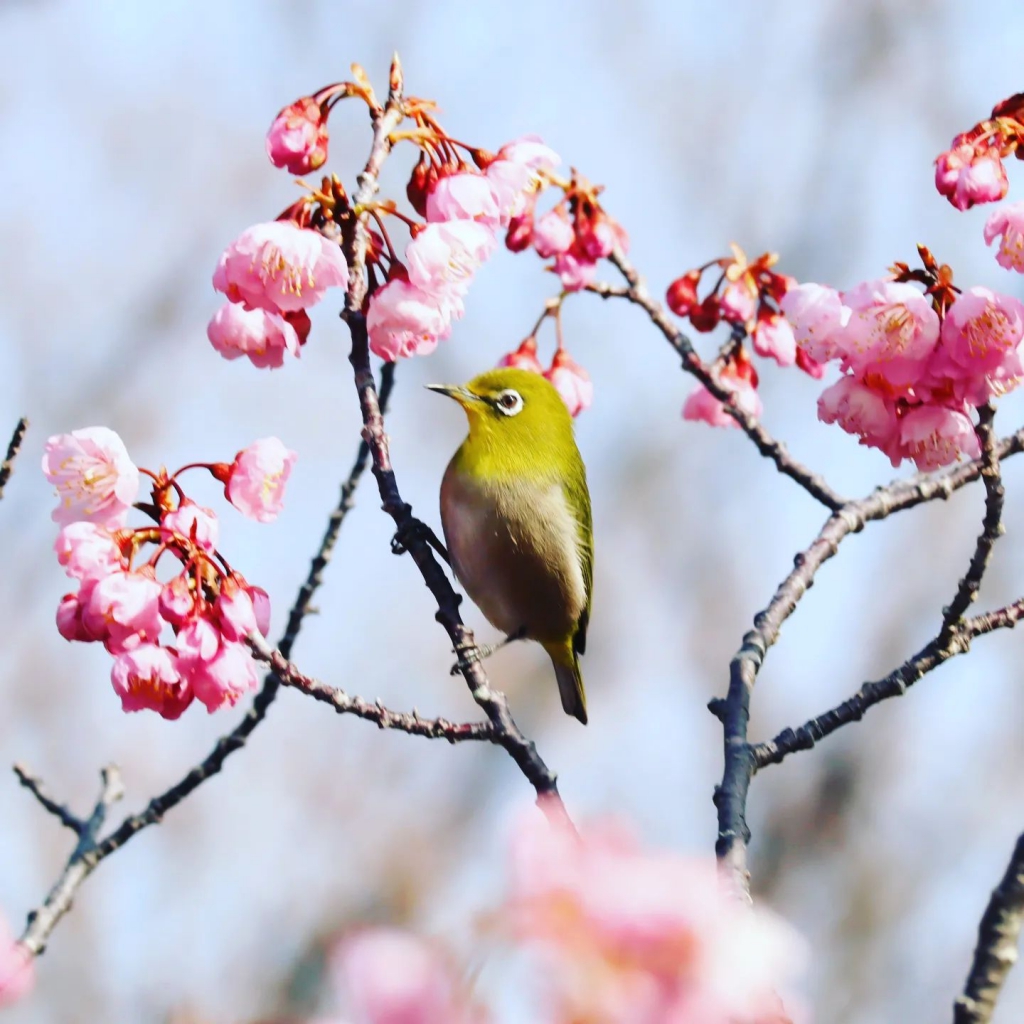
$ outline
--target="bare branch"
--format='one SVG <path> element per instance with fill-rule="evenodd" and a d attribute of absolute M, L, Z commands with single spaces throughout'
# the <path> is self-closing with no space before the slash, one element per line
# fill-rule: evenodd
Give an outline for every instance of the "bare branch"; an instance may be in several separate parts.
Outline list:
<path fill-rule="evenodd" d="M 59 803 L 48 795 L 40 779 L 31 775 L 27 769 L 20 764 L 14 764 L 13 770 L 22 786 L 29 790 L 46 810 L 57 818 L 64 826 L 81 835 L 86 826 L 86 822 L 76 816 L 65 806 Z"/>
<path fill-rule="evenodd" d="M 813 473 L 790 455 L 784 445 L 774 439 L 754 418 L 734 404 L 734 394 L 721 384 L 716 375 L 703 363 L 688 337 L 679 330 L 662 305 L 650 296 L 643 278 L 622 252 L 617 249 L 610 258 L 629 283 L 625 293 L 612 287 L 591 289 L 603 297 L 623 297 L 644 310 L 650 319 L 681 357 L 684 369 L 698 379 L 724 406 L 726 410 L 754 443 L 760 453 L 774 462 L 778 470 L 798 483 L 805 491 L 832 511 L 836 511 L 844 505 L 844 499 L 830 488 L 821 476 Z"/>
<path fill-rule="evenodd" d="M 497 740 L 497 735 L 490 722 L 454 723 L 442 718 L 423 719 L 415 710 L 411 713 L 394 712 L 378 702 L 371 702 L 357 696 L 351 696 L 339 689 L 305 675 L 279 652 L 270 647 L 262 637 L 254 635 L 247 639 L 256 657 L 269 665 L 280 683 L 295 688 L 319 701 L 329 704 L 340 714 L 350 714 L 375 723 L 382 729 L 392 729 L 432 739 L 444 739 L 453 744 L 468 740 Z"/>
<path fill-rule="evenodd" d="M 954 1024 L 988 1024 L 992 1017 L 998 997 L 1008 974 L 1018 957 L 1018 943 L 1024 912 L 1024 834 L 1018 839 L 1003 878 L 992 893 L 979 925 L 978 940 L 963 993 L 954 1004 Z"/>
<path fill-rule="evenodd" d="M 79 888 L 100 861 L 95 857 L 97 837 L 105 821 L 107 813 L 113 804 L 123 797 L 123 788 L 119 772 L 115 765 L 110 765 L 101 770 L 102 785 L 100 795 L 88 819 L 84 823 L 77 843 L 62 873 L 40 908 L 30 913 L 26 928 L 21 937 L 21 944 L 35 957 L 45 950 L 48 938 L 59 921 L 68 911 Z"/>
<path fill-rule="evenodd" d="M 28 419 L 23 416 L 18 421 L 11 437 L 4 460 L 0 467 L 0 498 L 2 498 L 5 487 L 13 471 L 15 461 L 29 425 Z"/>
<path fill-rule="evenodd" d="M 423 525 L 413 517 L 411 507 L 403 501 L 391 463 L 384 422 L 370 364 L 367 331 L 363 305 L 366 293 L 365 262 L 368 237 L 365 212 L 359 215 L 348 261 L 351 275 L 343 313 L 352 337 L 351 361 L 364 427 L 363 435 L 371 450 L 373 471 L 384 509 L 392 518 L 403 546 L 412 557 L 438 605 L 436 617 L 447 632 L 457 653 L 475 648 L 473 634 L 463 622 L 459 610 L 460 596 L 455 592 L 428 543 Z M 494 741 L 505 748 L 540 796 L 548 797 L 546 808 L 560 808 L 556 778 L 513 719 L 505 695 L 492 688 L 479 660 L 460 658 L 460 668 L 475 701 L 483 709 L 496 734 Z M 390 135 L 403 118 L 401 73 L 396 57 L 392 69 L 391 88 L 385 108 L 374 116 L 374 137 L 367 164 L 358 178 L 359 187 L 352 203 L 357 210 L 365 207 L 377 192 L 379 171 L 390 150 Z M 565 815 L 564 808 L 554 813 Z"/>
<path fill-rule="evenodd" d="M 993 428 L 994 408 L 989 404 L 979 409 L 979 421 L 977 432 L 982 447 L 981 474 L 986 493 L 986 503 L 981 532 L 968 568 L 951 603 L 944 611 L 941 636 L 948 636 L 976 598 L 996 541 L 1005 531 L 1002 521 L 1002 515 L 1005 493 L 1001 478 L 1000 463 L 996 448 Z"/>

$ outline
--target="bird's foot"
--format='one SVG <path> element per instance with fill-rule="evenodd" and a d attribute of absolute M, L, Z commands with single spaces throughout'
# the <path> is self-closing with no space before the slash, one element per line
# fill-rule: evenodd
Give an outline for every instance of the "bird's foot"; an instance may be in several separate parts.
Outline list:
<path fill-rule="evenodd" d="M 450 559 L 447 550 L 430 527 L 424 522 L 410 514 L 407 519 L 399 526 L 391 540 L 391 550 L 394 555 L 401 555 L 407 553 L 410 545 L 418 540 L 424 542 L 434 549 L 446 563 L 450 565 Z"/>
<path fill-rule="evenodd" d="M 526 638 L 526 628 L 522 627 L 495 644 L 487 645 L 478 645 L 474 644 L 457 646 L 454 651 L 458 659 L 450 670 L 450 675 L 455 676 L 459 675 L 474 664 L 481 662 L 512 642 Z"/>

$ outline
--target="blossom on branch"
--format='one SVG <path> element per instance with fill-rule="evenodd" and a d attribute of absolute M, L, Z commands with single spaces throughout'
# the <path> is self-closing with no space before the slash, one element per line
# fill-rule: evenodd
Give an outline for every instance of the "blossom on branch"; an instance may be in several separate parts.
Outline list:
<path fill-rule="evenodd" d="M 35 970 L 33 957 L 21 943 L 15 941 L 4 917 L 0 914 L 0 1009 L 11 1005 L 28 995 L 34 987 L 35 979 Z"/>
<path fill-rule="evenodd" d="M 256 441 L 237 453 L 233 462 L 223 473 L 226 499 L 246 516 L 262 523 L 273 522 L 282 509 L 285 487 L 297 456 L 275 436 Z"/>
<path fill-rule="evenodd" d="M 313 97 L 304 97 L 282 109 L 273 122 L 266 136 L 266 148 L 268 157 L 275 166 L 285 168 L 293 174 L 302 175 L 319 168 L 326 162 L 328 150 L 328 134 L 326 120 L 321 104 Z"/>
<path fill-rule="evenodd" d="M 573 418 L 589 408 L 593 401 L 593 385 L 587 371 L 574 360 L 563 348 L 558 348 L 555 353 L 550 367 L 544 372 L 544 376 L 551 382 L 559 393 Z"/>
<path fill-rule="evenodd" d="M 301 340 L 294 326 L 284 315 L 261 309 L 249 309 L 238 303 L 229 301 L 223 304 L 208 324 L 207 335 L 214 349 L 229 361 L 245 355 L 258 368 L 278 368 L 283 365 L 286 353 L 299 357 Z"/>
<path fill-rule="evenodd" d="M 761 399 L 757 393 L 758 377 L 757 372 L 744 349 L 740 348 L 719 368 L 718 375 L 719 383 L 733 394 L 733 400 L 737 408 L 757 420 L 763 412 Z M 702 421 L 717 427 L 739 427 L 737 420 L 727 412 L 723 403 L 702 384 L 698 384 L 684 403 L 682 415 L 685 420 Z"/>
<path fill-rule="evenodd" d="M 991 214 L 984 227 L 984 237 L 987 245 L 991 246 L 995 239 L 999 237 L 1000 243 L 995 257 L 1000 266 L 1024 274 L 1024 202 L 1015 202 L 1001 207 Z"/>

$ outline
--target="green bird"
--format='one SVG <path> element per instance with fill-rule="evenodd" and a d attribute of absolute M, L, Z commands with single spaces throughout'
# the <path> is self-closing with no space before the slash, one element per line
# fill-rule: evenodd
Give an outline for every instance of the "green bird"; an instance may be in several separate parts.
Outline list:
<path fill-rule="evenodd" d="M 501 368 L 479 375 L 464 386 L 430 385 L 430 389 L 454 398 L 466 412 L 470 432 L 446 468 L 439 494 L 442 525 L 453 571 L 490 623 L 510 639 L 527 638 L 541 643 L 553 663 L 564 711 L 586 725 L 587 711 L 579 658 L 584 652 L 592 599 L 593 543 L 591 508 L 584 464 L 574 438 L 572 419 L 559 393 L 542 375 L 521 369 Z"/>

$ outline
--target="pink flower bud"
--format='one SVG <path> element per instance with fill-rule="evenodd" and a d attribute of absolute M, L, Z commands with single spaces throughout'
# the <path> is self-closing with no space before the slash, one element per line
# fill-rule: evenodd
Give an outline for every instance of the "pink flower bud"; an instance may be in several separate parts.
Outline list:
<path fill-rule="evenodd" d="M 758 382 L 757 374 L 745 350 L 741 349 L 718 372 L 719 381 L 734 394 L 734 405 L 754 419 L 759 418 L 763 411 L 761 401 L 756 389 Z M 714 427 L 738 427 L 736 420 L 726 411 L 724 405 L 700 383 L 687 398 L 683 407 L 682 415 L 685 420 L 705 422 Z"/>
<path fill-rule="evenodd" d="M 673 281 L 669 286 L 666 293 L 666 301 L 671 311 L 678 316 L 687 318 L 699 302 L 697 290 L 701 277 L 701 270 L 692 270 Z"/>
<path fill-rule="evenodd" d="M 719 299 L 719 308 L 723 319 L 735 324 L 744 325 L 753 319 L 756 309 L 756 293 L 752 291 L 746 279 L 728 283 Z"/>
<path fill-rule="evenodd" d="M 505 247 L 512 252 L 521 252 L 528 248 L 533 241 L 534 219 L 532 207 L 522 214 L 511 219 L 505 237 Z"/>
<path fill-rule="evenodd" d="M 618 238 L 611 219 L 598 207 L 590 217 L 578 217 L 576 225 L 576 239 L 578 248 L 584 257 L 593 262 L 608 257 L 612 252 Z"/>
<path fill-rule="evenodd" d="M 234 706 L 243 695 L 257 688 L 259 681 L 258 672 L 247 647 L 239 643 L 224 641 L 216 654 L 210 661 L 197 661 L 192 664 L 188 677 L 196 698 L 202 702 L 210 713 L 225 707 Z"/>
<path fill-rule="evenodd" d="M 387 361 L 428 354 L 435 349 L 440 339 L 447 336 L 450 330 L 450 310 L 437 297 L 400 278 L 394 278 L 371 296 L 367 316 L 367 326 L 370 350 Z"/>
<path fill-rule="evenodd" d="M 847 375 L 823 391 L 818 400 L 817 406 L 819 419 L 825 423 L 836 423 L 846 432 L 859 436 L 862 444 L 879 449 L 887 455 L 896 467 L 904 457 L 899 449 L 899 425 L 894 402 L 854 377 Z"/>
<path fill-rule="evenodd" d="M 92 522 L 82 521 L 70 523 L 60 530 L 54 545 L 58 560 L 69 577 L 81 580 L 102 578 L 125 565 L 120 549 L 113 535 L 107 528 Z"/>
<path fill-rule="evenodd" d="M 537 357 L 537 345 L 535 337 L 531 336 L 524 340 L 516 350 L 503 356 L 497 365 L 501 367 L 509 367 L 521 369 L 543 374 L 544 370 Z"/>
<path fill-rule="evenodd" d="M 230 468 L 225 490 L 226 499 L 246 516 L 260 522 L 270 522 L 276 519 L 282 508 L 285 486 L 297 456 L 275 437 L 258 440 L 238 453 Z"/>
<path fill-rule="evenodd" d="M 83 616 L 83 602 L 88 596 L 88 592 L 84 595 L 66 594 L 59 603 L 56 615 L 56 622 L 59 634 L 68 641 L 91 642 L 104 639 L 105 629 L 100 637 L 95 635 L 85 627 Z"/>
<path fill-rule="evenodd" d="M 721 321 L 721 309 L 718 295 L 710 294 L 690 311 L 689 318 L 694 329 L 701 332 L 709 332 L 715 329 Z"/>
<path fill-rule="evenodd" d="M 534 229 L 533 243 L 538 255 L 545 259 L 567 252 L 573 244 L 575 235 L 572 223 L 564 206 L 560 204 L 539 218 Z"/>
<path fill-rule="evenodd" d="M 422 217 L 426 217 L 427 197 L 436 185 L 441 175 L 438 167 L 428 158 L 426 154 L 422 154 L 413 170 L 406 189 L 406 194 L 414 210 Z"/>
<path fill-rule="evenodd" d="M 501 226 L 507 226 L 511 218 L 522 214 L 530 203 L 536 176 L 532 170 L 524 164 L 498 158 L 487 167 L 486 176 L 498 198 Z"/>
<path fill-rule="evenodd" d="M 507 197 L 499 194 L 491 180 L 486 176 L 469 171 L 446 175 L 437 180 L 426 199 L 426 219 L 431 222 L 467 219 L 477 221 L 494 229 L 507 225 L 510 214 L 504 207 L 503 202 Z"/>
<path fill-rule="evenodd" d="M 795 339 L 800 350 L 816 364 L 823 363 L 839 358 L 844 354 L 846 342 L 843 331 L 849 321 L 851 312 L 835 289 L 815 283 L 805 283 L 789 287 L 779 305 L 793 328 Z"/>
<path fill-rule="evenodd" d="M 159 608 L 161 617 L 172 626 L 180 626 L 192 616 L 195 610 L 196 599 L 190 587 L 188 578 L 183 574 L 179 574 L 162 588 L 159 599 Z"/>
<path fill-rule="evenodd" d="M 227 247 L 221 257 L 213 278 L 214 287 L 236 303 L 244 303 L 247 308 L 277 313 L 308 308 L 320 300 L 327 288 L 334 286 L 347 287 L 348 268 L 340 247 L 315 230 L 302 228 L 291 221 L 273 221 L 252 226 Z"/>
<path fill-rule="evenodd" d="M 544 375 L 555 387 L 563 399 L 570 413 L 574 417 L 591 406 L 593 399 L 593 385 L 586 370 L 574 361 L 564 349 L 558 349 L 555 354 L 551 365 Z"/>
<path fill-rule="evenodd" d="M 248 591 L 234 577 L 227 577 L 223 582 L 215 604 L 216 615 L 222 636 L 229 641 L 241 641 L 258 628 L 253 599 Z"/>
<path fill-rule="evenodd" d="M 96 581 L 83 610 L 83 620 L 86 630 L 98 636 L 104 636 L 109 648 L 126 649 L 141 641 L 157 642 L 164 624 L 159 611 L 159 599 L 162 588 L 149 570 L 118 570 Z"/>
<path fill-rule="evenodd" d="M 295 328 L 282 315 L 261 309 L 248 309 L 236 302 L 226 302 L 214 315 L 207 327 L 207 335 L 215 350 L 227 359 L 232 360 L 244 355 L 258 368 L 281 368 L 286 354 L 299 355 L 300 341 Z"/>
<path fill-rule="evenodd" d="M 579 252 L 574 244 L 568 251 L 558 254 L 555 260 L 554 269 L 560 278 L 562 286 L 566 291 L 577 291 L 594 282 L 596 275 L 596 263 L 588 259 Z"/>
<path fill-rule="evenodd" d="M 996 254 L 996 259 L 1001 267 L 1015 270 L 1019 273 L 1024 273 L 1024 202 L 1019 201 L 1001 206 L 987 220 L 984 227 L 984 239 L 990 247 L 996 238 L 1000 238 L 1000 244 Z"/>
<path fill-rule="evenodd" d="M 285 168 L 292 174 L 303 175 L 319 168 L 325 163 L 327 157 L 328 139 L 327 127 L 320 104 L 311 97 L 303 97 L 280 111 L 268 131 L 266 139 L 267 156 L 275 166 Z"/>
<path fill-rule="evenodd" d="M 126 712 L 153 710 L 167 720 L 178 719 L 192 701 L 193 695 L 181 674 L 174 654 L 166 648 L 152 644 L 143 644 L 133 649 L 120 653 L 115 657 L 111 672 L 111 681 L 122 702 L 122 709 Z"/>
<path fill-rule="evenodd" d="M 192 671 L 198 664 L 210 661 L 217 655 L 221 645 L 221 635 L 218 628 L 206 616 L 200 615 L 188 621 L 178 632 L 176 639 L 176 646 L 182 671 Z"/>
<path fill-rule="evenodd" d="M 163 514 L 160 525 L 162 538 L 166 541 L 176 537 L 189 542 L 210 553 L 215 550 L 219 537 L 219 523 L 216 515 L 212 509 L 202 507 L 186 497 L 177 508 Z"/>
<path fill-rule="evenodd" d="M 501 146 L 495 159 L 521 164 L 535 171 L 551 172 L 561 165 L 561 158 L 553 149 L 545 144 L 539 135 L 527 135 Z"/>
<path fill-rule="evenodd" d="M 111 529 L 117 529 L 125 524 L 128 511 L 138 496 L 139 472 L 129 457 L 123 442 L 115 432 L 105 427 L 89 427 L 50 437 L 46 443 L 42 464 L 43 472 L 56 489 L 61 504 L 52 513 L 53 520 L 64 525 L 80 520 L 88 520 Z"/>
<path fill-rule="evenodd" d="M 1008 188 L 1008 181 L 999 151 L 987 140 L 972 141 L 966 133 L 954 139 L 950 150 L 941 154 L 936 160 L 935 182 L 937 190 L 949 199 L 950 203 L 960 210 L 966 210 L 976 204 L 996 201 L 1004 197 Z"/>
<path fill-rule="evenodd" d="M 257 627 L 260 633 L 264 636 L 269 635 L 271 618 L 271 603 L 267 592 L 259 587 L 249 586 L 248 590 L 253 603 Z"/>

